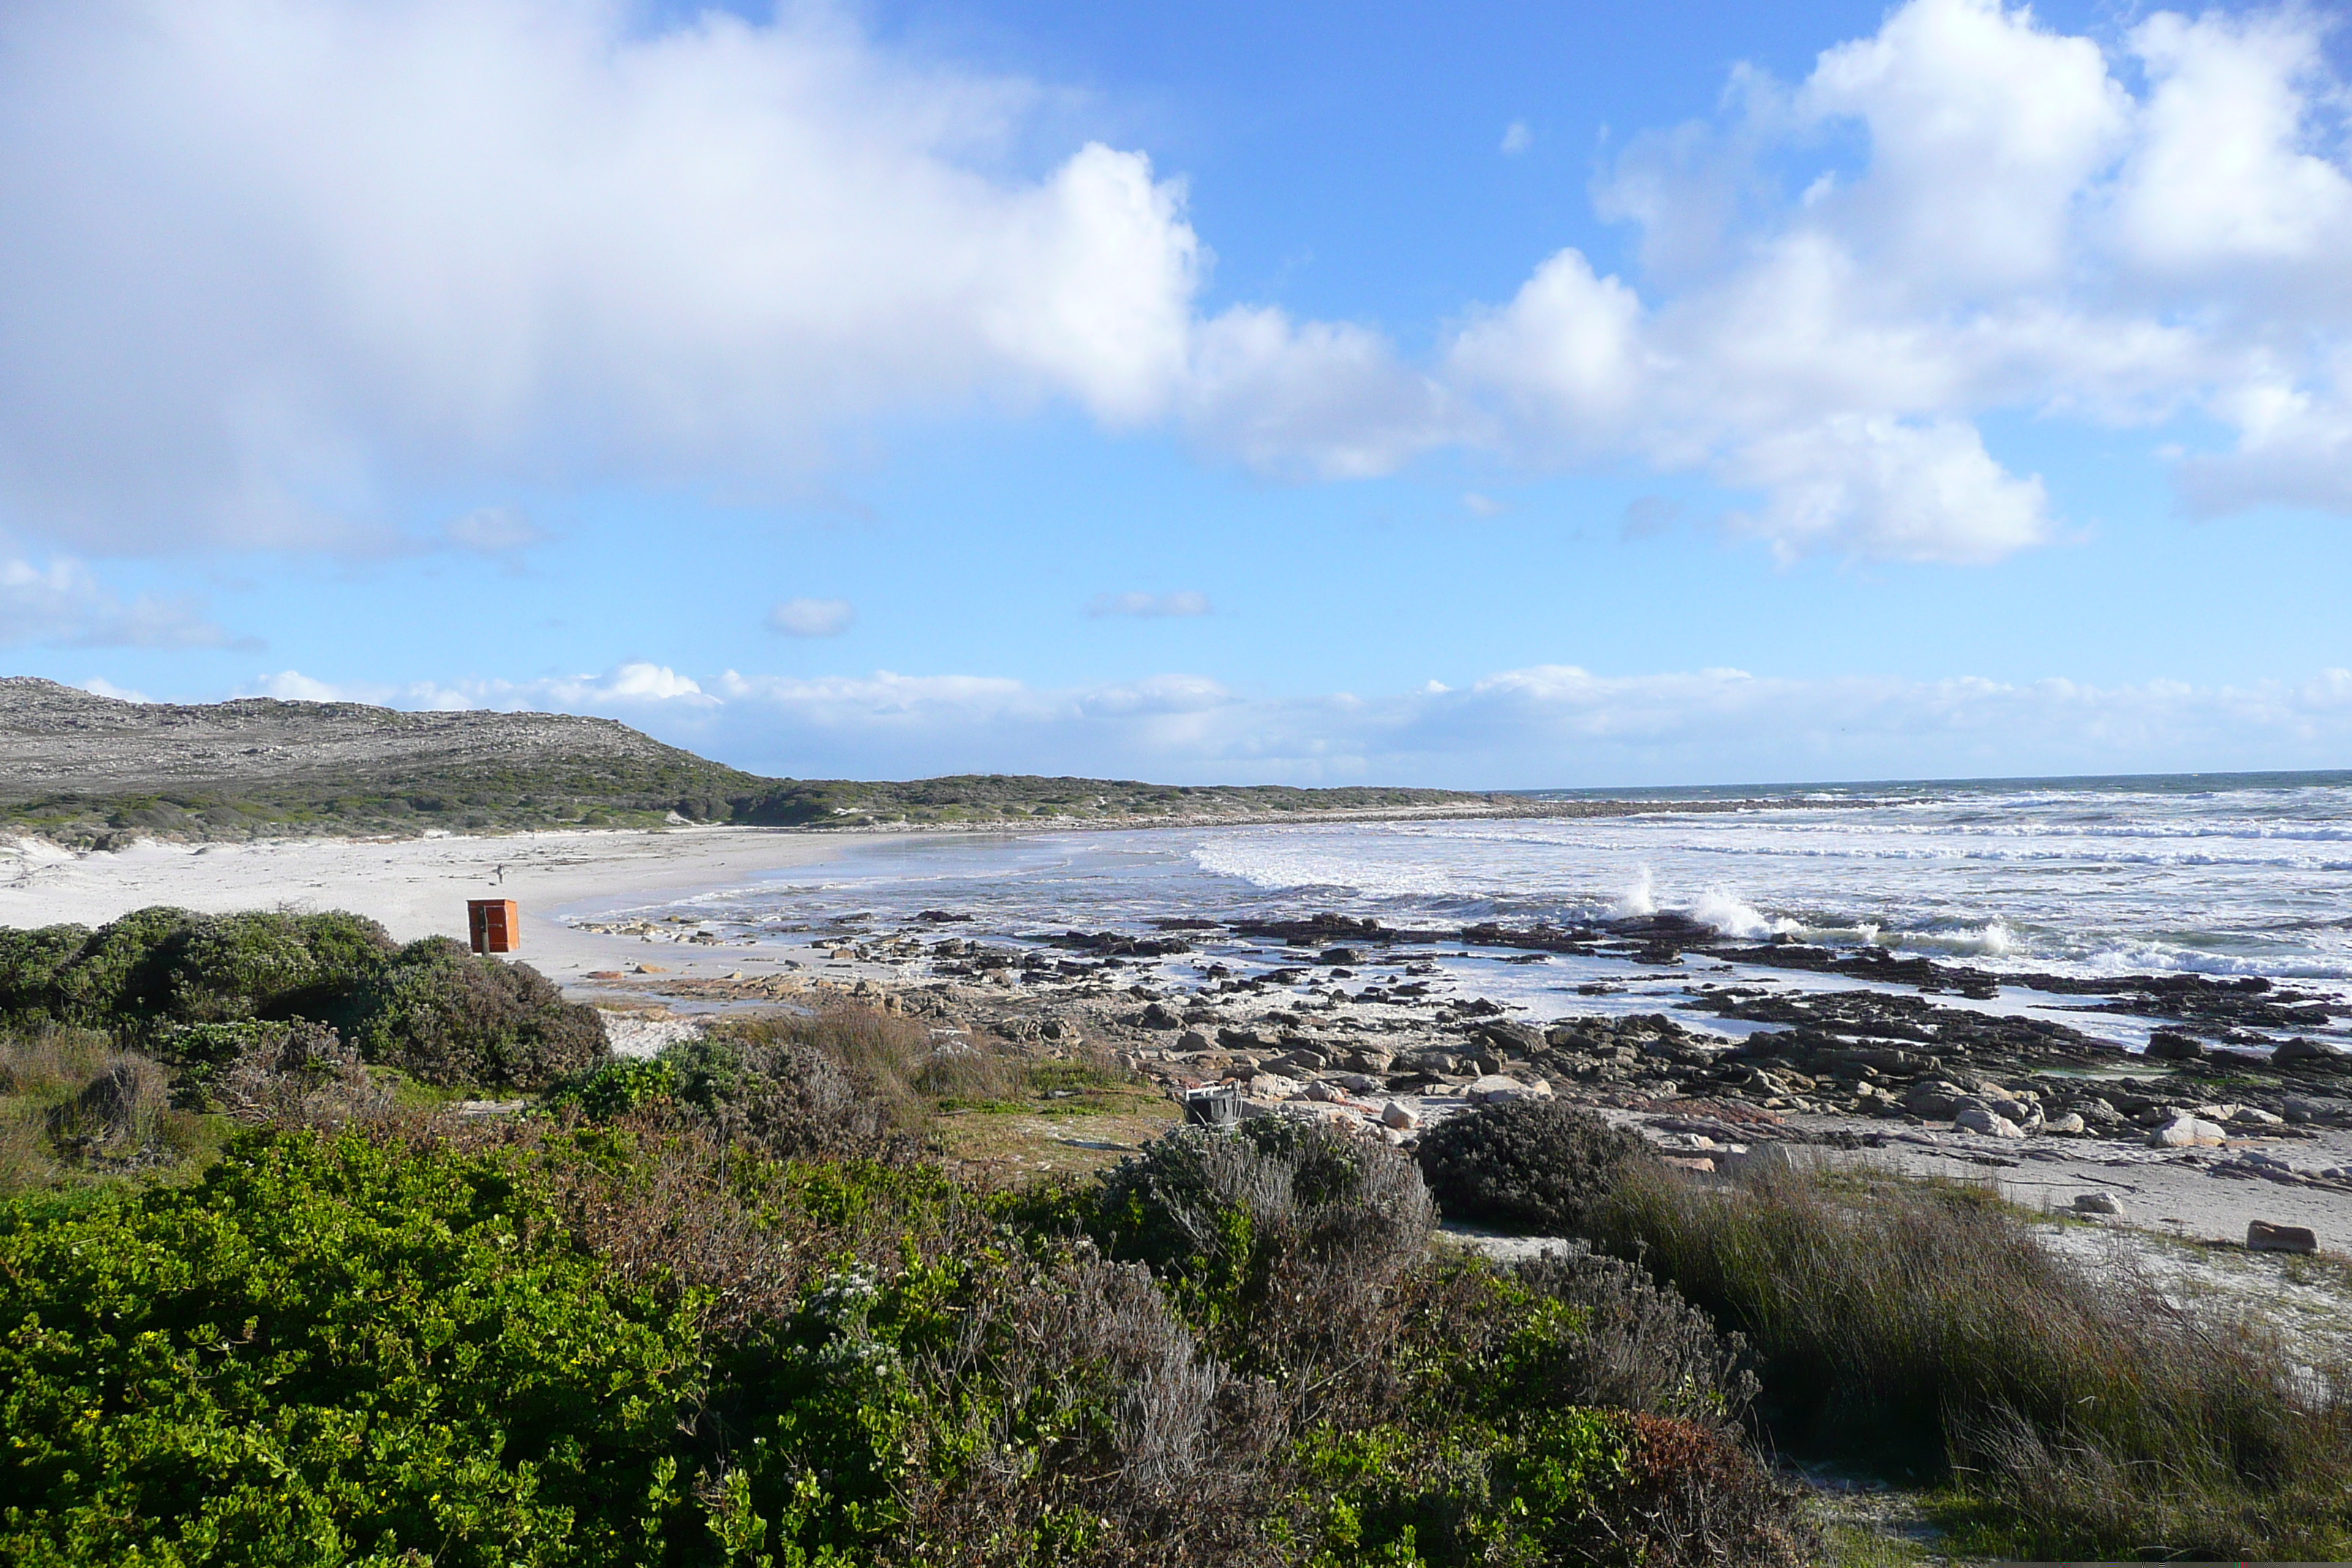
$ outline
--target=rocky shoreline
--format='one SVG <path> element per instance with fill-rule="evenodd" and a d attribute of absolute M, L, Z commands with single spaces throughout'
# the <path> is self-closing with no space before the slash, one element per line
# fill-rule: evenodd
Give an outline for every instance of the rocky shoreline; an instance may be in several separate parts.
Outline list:
<path fill-rule="evenodd" d="M 929 910 L 895 928 L 857 917 L 804 931 L 745 931 L 685 917 L 578 928 L 707 952 L 748 945 L 738 971 L 673 975 L 654 960 L 591 973 L 590 986 L 702 1006 L 861 999 L 1041 1054 L 1109 1053 L 1170 1094 L 1225 1089 L 1238 1114 L 1326 1118 L 1398 1142 L 1468 1104 L 1525 1095 L 1576 1100 L 1644 1132 L 1675 1162 L 1703 1174 L 1804 1148 L 1908 1167 L 2053 1178 L 2089 1215 L 2120 1208 L 2102 1192 L 2145 1194 L 2157 1176 L 2242 1177 L 2347 1211 L 2325 1230 L 2335 1246 L 2352 1240 L 2352 1004 L 2259 979 L 2157 974 L 2094 979 L 1994 972 L 1923 957 L 1734 938 L 1672 915 L 1570 928 L 1398 930 L 1338 915 L 1287 921 L 1168 921 L 1152 931 L 1054 931 L 972 938 L 956 910 Z M 1562 956 L 1621 961 L 1627 977 L 1573 987 L 1600 998 L 1671 975 L 1680 994 L 1670 1010 L 1597 1012 L 1537 1019 L 1476 991 L 1457 961 L 1540 964 Z M 2118 1021 L 2145 1031 L 2146 1049 L 2128 1049 L 2111 1036 Z M 2166 1195 L 2149 1219 L 2186 1206 Z"/>

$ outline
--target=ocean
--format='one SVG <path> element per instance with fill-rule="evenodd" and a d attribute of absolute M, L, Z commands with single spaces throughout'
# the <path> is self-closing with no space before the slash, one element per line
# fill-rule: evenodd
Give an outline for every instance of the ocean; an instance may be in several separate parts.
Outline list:
<path fill-rule="evenodd" d="M 673 901 L 596 913 L 702 916 L 730 933 L 775 937 L 860 915 L 887 925 L 933 909 L 971 917 L 961 934 L 1006 938 L 1068 929 L 1143 931 L 1167 919 L 1284 918 L 1328 910 L 1409 928 L 1577 921 L 1674 910 L 1744 937 L 1782 932 L 1832 946 L 1871 943 L 2004 973 L 2094 976 L 2172 972 L 2266 976 L 2311 994 L 2352 998 L 2352 772 L 2342 773 L 1786 785 L 1736 791 L 1556 792 L 1634 801 L 1656 807 L 1632 816 L 946 834 L 891 841 L 845 841 L 837 860 Z M 1486 972 L 1479 988 L 1556 1013 L 1615 960 L 1573 960 L 1547 973 Z M 1675 811 L 1676 801 L 1751 802 L 1733 810 Z M 1656 978 L 1622 974 L 1637 992 Z"/>

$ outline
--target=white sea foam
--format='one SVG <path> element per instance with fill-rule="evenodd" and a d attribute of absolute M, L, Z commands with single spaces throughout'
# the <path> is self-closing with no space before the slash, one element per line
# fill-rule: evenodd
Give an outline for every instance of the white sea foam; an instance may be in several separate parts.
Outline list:
<path fill-rule="evenodd" d="M 1612 912 L 1619 918 L 1641 918 L 1654 915 L 1657 908 L 1654 896 L 1654 874 L 1651 867 L 1645 864 L 1639 868 L 1636 877 L 1611 903 Z"/>
<path fill-rule="evenodd" d="M 1701 894 L 1689 911 L 1692 918 L 1727 935 L 1742 938 L 1756 938 L 1782 933 L 1794 933 L 1801 929 L 1799 922 L 1787 917 L 1769 917 L 1725 889 L 1712 887 Z"/>

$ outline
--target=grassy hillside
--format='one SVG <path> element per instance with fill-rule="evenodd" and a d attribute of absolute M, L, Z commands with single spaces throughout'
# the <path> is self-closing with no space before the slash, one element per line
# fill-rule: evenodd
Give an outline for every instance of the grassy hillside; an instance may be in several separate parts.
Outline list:
<path fill-rule="evenodd" d="M 249 700 L 213 705 L 133 704 L 28 678 L 0 679 L 0 827 L 100 847 L 140 834 L 186 838 L 504 830 L 575 826 L 651 826 L 678 816 L 689 820 L 808 827 L 949 824 L 1046 818 L 1138 820 L 1478 805 L 1486 797 L 1428 790 L 1181 787 L 1108 780 L 970 774 L 906 783 L 779 780 L 751 774 L 662 743 L 614 721 L 551 714 L 405 712 L 358 704 Z"/>

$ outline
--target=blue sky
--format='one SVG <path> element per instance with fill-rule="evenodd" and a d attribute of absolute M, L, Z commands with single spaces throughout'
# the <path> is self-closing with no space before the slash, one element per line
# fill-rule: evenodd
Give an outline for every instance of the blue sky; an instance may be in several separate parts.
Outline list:
<path fill-rule="evenodd" d="M 600 711 L 763 773 L 903 776 L 990 768 L 1166 778 L 1512 786 L 2347 765 L 2352 744 L 2352 214 L 2345 29 L 2320 9 L 2164 10 L 1925 0 L 1896 7 L 919 5 L 705 10 L 528 0 L 184 0 L 13 6 L 0 20 L 0 637 L 9 668 L 163 700 L 255 694 Z"/>

